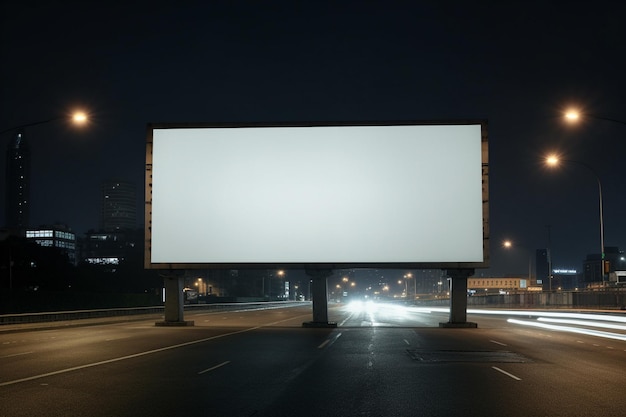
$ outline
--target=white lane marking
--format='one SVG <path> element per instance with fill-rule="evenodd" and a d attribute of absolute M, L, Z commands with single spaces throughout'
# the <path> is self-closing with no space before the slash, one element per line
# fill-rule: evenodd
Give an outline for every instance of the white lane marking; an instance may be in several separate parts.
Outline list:
<path fill-rule="evenodd" d="M 201 339 L 164 347 L 116 358 L 77 366 L 32 376 L 10 381 L 0 382 L 0 387 L 57 375 L 83 369 L 140 357 L 152 354 L 197 344 L 233 335 L 240 334 L 256 330 L 265 327 L 310 316 L 311 315 L 307 314 L 257 326 L 246 329 L 235 331 Z"/>
<path fill-rule="evenodd" d="M 18 356 L 31 354 L 35 352 L 29 351 L 29 352 L 25 352 L 14 354 L 2 356 L 0 356 L 0 359 L 5 358 L 9 358 Z"/>
<path fill-rule="evenodd" d="M 318 346 L 318 349 L 322 349 L 323 348 L 329 343 L 330 343 L 330 340 L 328 339 L 326 340 Z"/>
<path fill-rule="evenodd" d="M 494 340 L 490 340 L 490 342 L 503 346 L 508 346 L 507 344 L 499 342 Z"/>
<path fill-rule="evenodd" d="M 520 380 L 522 379 L 510 373 L 499 368 L 495 366 L 492 366 L 492 370 L 493 369 L 502 373 L 502 374 L 506 375 L 515 380 L 521 381 Z"/>
<path fill-rule="evenodd" d="M 410 345 L 409 341 L 407 339 L 403 339 L 406 344 L 409 345 Z"/>
<path fill-rule="evenodd" d="M 318 349 L 321 349 L 330 344 L 334 343 L 342 334 L 343 333 L 339 333 L 333 337 L 326 340 L 318 346 Z"/>
<path fill-rule="evenodd" d="M 230 361 L 226 361 L 217 365 L 199 372 L 198 373 L 199 375 L 202 374 L 206 373 L 221 367 L 226 365 L 230 363 Z"/>
<path fill-rule="evenodd" d="M 339 327 L 342 327 L 347 321 L 351 319 L 354 313 L 352 313 L 347 317 L 340 323 L 339 322 Z"/>

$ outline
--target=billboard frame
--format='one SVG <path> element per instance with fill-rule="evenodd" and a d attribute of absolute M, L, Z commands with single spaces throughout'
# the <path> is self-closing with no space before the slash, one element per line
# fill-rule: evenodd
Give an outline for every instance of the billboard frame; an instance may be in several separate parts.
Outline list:
<path fill-rule="evenodd" d="M 146 137 L 145 182 L 145 235 L 144 268 L 149 269 L 165 270 L 184 269 L 322 269 L 326 270 L 360 268 L 399 269 L 476 269 L 489 267 L 489 173 L 487 119 L 456 119 L 454 120 L 403 120 L 399 121 L 303 122 L 252 122 L 224 123 L 148 123 Z M 481 164 L 482 186 L 482 232 L 483 258 L 482 262 L 349 262 L 327 263 L 222 263 L 153 263 L 151 259 L 152 231 L 152 183 L 153 161 L 153 129 L 239 128 L 294 127 L 343 127 L 384 126 L 411 126 L 414 125 L 422 126 L 437 125 L 481 125 Z"/>

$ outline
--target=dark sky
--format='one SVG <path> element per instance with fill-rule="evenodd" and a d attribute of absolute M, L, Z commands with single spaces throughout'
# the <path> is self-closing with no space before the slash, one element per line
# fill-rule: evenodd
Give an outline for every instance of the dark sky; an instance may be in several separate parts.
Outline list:
<path fill-rule="evenodd" d="M 575 127 L 563 124 L 562 111 L 573 104 L 592 114 L 626 120 L 626 6 L 611 2 L 566 2 L 324 1 L 134 2 L 130 5 L 95 5 L 90 2 L 19 2 L 8 0 L 0 8 L 0 130 L 57 116 L 78 106 L 88 109 L 94 122 L 78 132 L 59 122 L 28 128 L 27 135 L 33 153 L 32 224 L 64 223 L 80 234 L 99 225 L 100 182 L 113 177 L 133 181 L 143 197 L 146 125 L 150 122 L 347 121 L 485 118 L 489 120 L 491 268 L 481 274 L 527 273 L 529 252 L 548 245 L 548 224 L 555 266 L 579 269 L 586 254 L 600 252 L 598 186 L 592 171 L 573 164 L 552 172 L 541 165 L 547 151 L 558 151 L 569 159 L 583 162 L 594 168 L 604 188 L 605 245 L 626 249 L 626 175 L 623 165 L 626 154 L 626 125 L 590 119 Z M 506 253 L 499 245 L 507 237 L 520 246 Z"/>

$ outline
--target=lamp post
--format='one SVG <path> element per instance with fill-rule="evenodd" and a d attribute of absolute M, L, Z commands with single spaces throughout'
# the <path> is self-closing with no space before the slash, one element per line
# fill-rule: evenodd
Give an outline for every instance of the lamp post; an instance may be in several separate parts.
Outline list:
<path fill-rule="evenodd" d="M 277 274 L 280 280 L 279 282 L 280 286 L 279 293 L 279 297 L 283 299 L 284 301 L 285 295 L 285 291 L 283 278 L 285 274 L 285 271 L 283 270 L 279 270 L 278 269 Z M 282 297 L 281 295 L 282 292 Z"/>
<path fill-rule="evenodd" d="M 578 122 L 580 119 L 589 118 L 617 123 L 626 125 L 626 121 L 610 118 L 602 116 L 596 114 L 586 113 L 581 113 L 578 111 L 573 109 L 568 111 L 563 115 L 568 122 L 573 123 Z"/>
<path fill-rule="evenodd" d="M 412 278 L 413 276 L 413 274 L 409 272 L 403 276 L 405 280 L 406 284 L 406 292 L 407 300 L 409 295 L 408 290 L 408 280 Z M 415 298 L 417 293 L 416 288 L 416 282 L 414 279 L 414 298 Z"/>
<path fill-rule="evenodd" d="M 22 129 L 34 126 L 48 123 L 59 120 L 68 119 L 68 116 L 65 115 L 52 118 L 28 123 L 20 125 L 0 131 L 0 135 L 5 133 Z M 69 119 L 71 120 L 73 124 L 80 125 L 86 124 L 88 120 L 88 117 L 86 113 L 81 111 L 77 111 L 70 115 Z"/>
<path fill-rule="evenodd" d="M 594 169 L 589 165 L 580 161 L 564 160 L 555 155 L 551 155 L 546 158 L 546 162 L 548 166 L 555 167 L 561 162 L 572 163 L 582 166 L 589 170 L 594 176 L 598 184 L 599 206 L 600 241 L 601 249 L 600 255 L 601 259 L 600 266 L 600 271 L 602 278 L 602 285 L 605 286 L 605 256 L 604 233 L 603 210 L 603 201 L 601 180 Z"/>

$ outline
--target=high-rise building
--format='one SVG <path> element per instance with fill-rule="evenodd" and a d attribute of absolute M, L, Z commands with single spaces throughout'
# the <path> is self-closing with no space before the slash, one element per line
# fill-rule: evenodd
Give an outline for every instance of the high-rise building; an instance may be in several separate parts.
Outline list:
<path fill-rule="evenodd" d="M 127 229 L 137 229 L 136 190 L 135 185 L 129 182 L 118 180 L 110 180 L 104 182 L 101 187 L 102 195 L 101 228 L 105 231 L 117 231 Z"/>
<path fill-rule="evenodd" d="M 8 145 L 6 155 L 6 193 L 5 200 L 6 204 L 5 213 L 6 218 L 5 220 L 7 228 L 20 231 L 24 230 L 29 226 L 30 206 L 30 180 L 31 176 L 30 167 L 31 164 L 29 147 L 25 139 L 23 130 L 19 130 L 12 137 Z"/>

